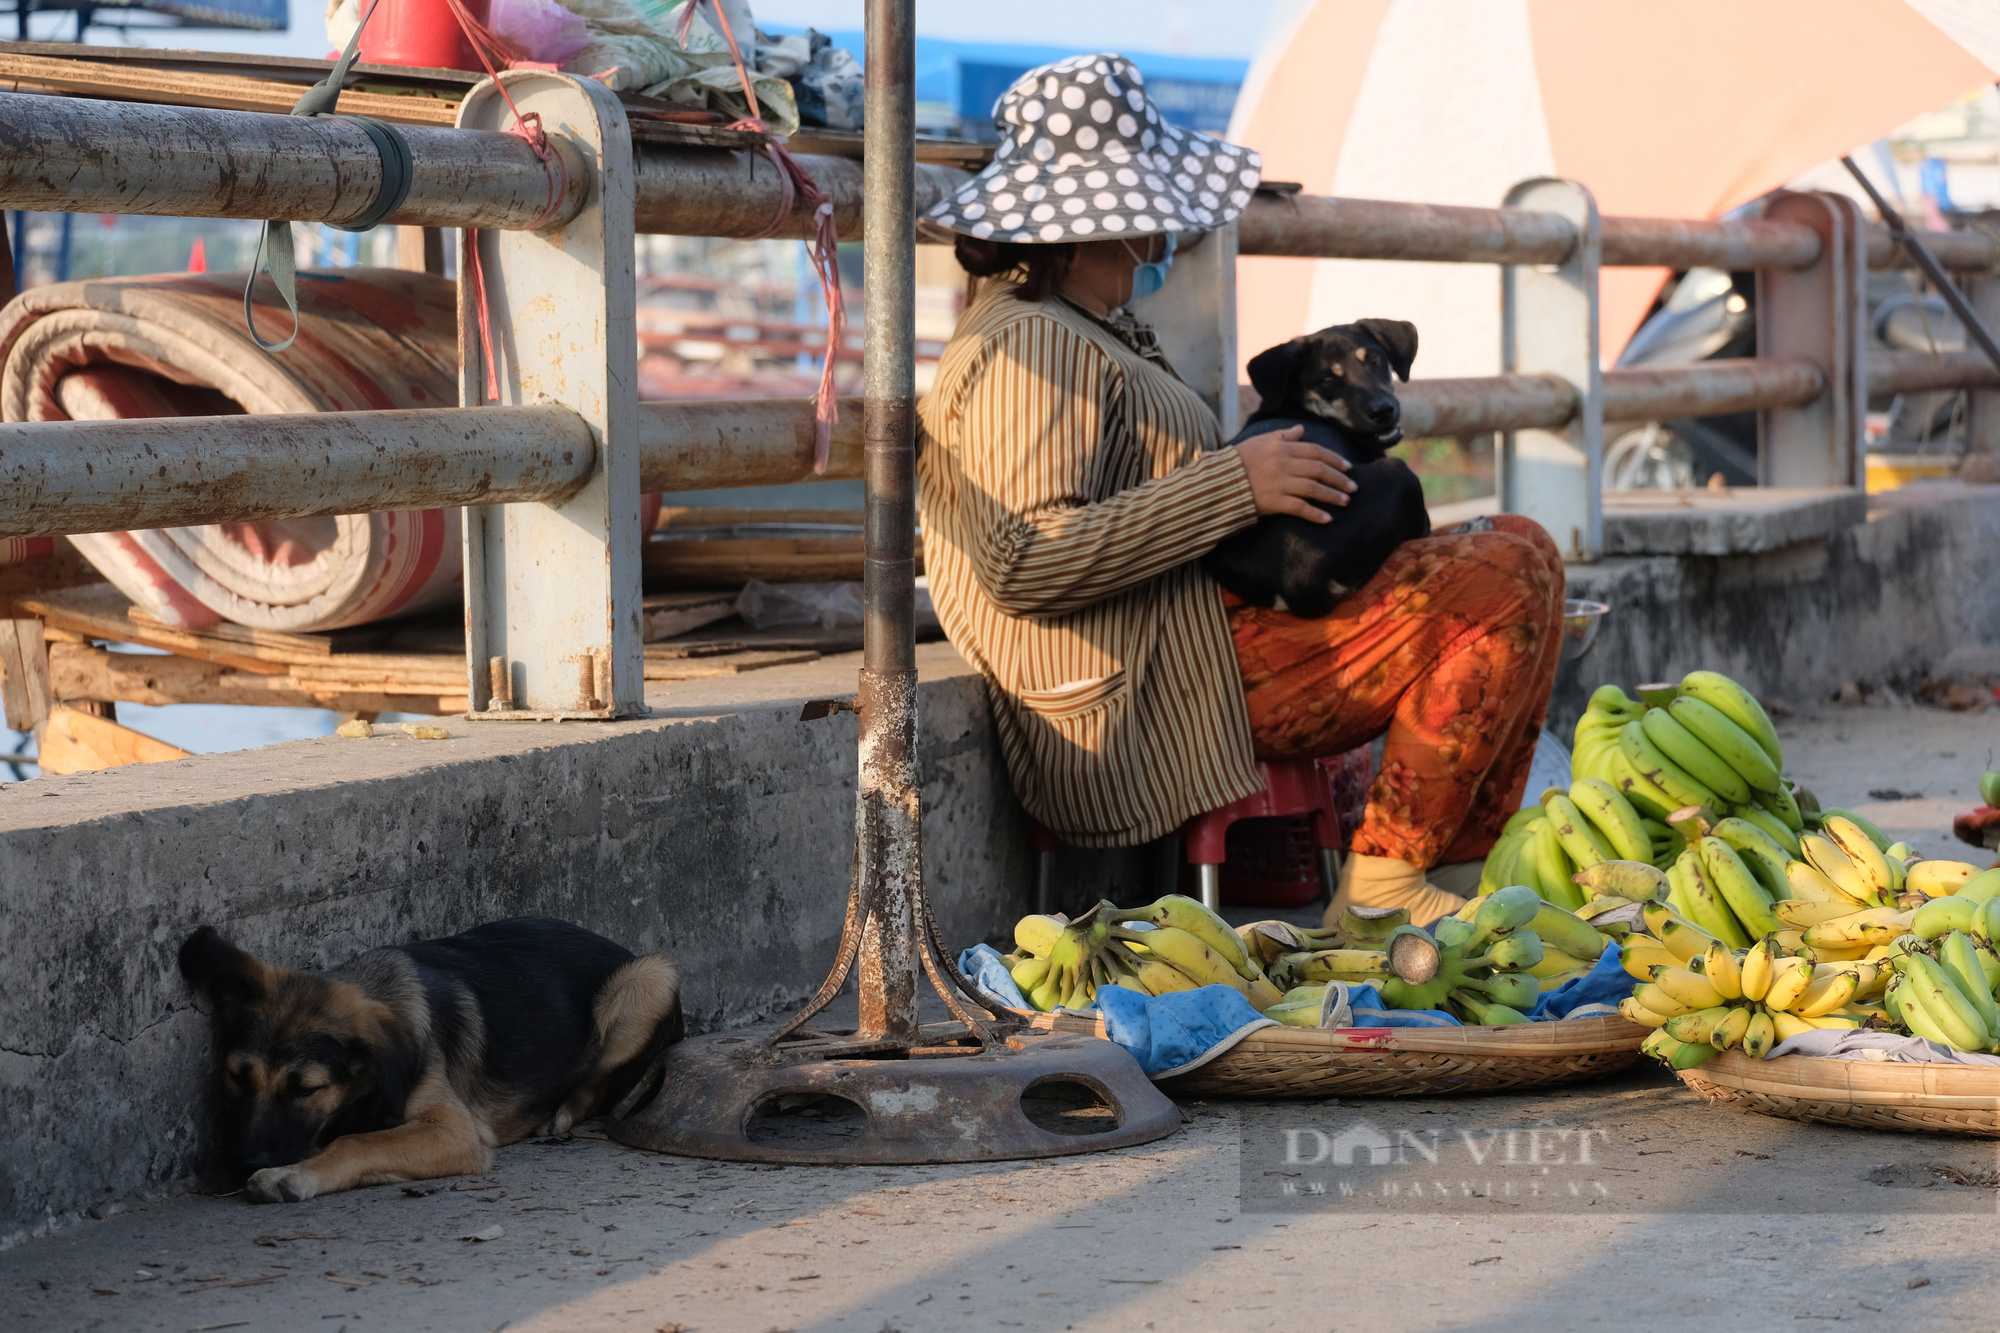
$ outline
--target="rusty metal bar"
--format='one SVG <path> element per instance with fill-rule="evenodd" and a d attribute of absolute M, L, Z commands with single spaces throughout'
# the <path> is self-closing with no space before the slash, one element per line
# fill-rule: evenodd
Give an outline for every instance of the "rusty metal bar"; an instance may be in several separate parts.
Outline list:
<path fill-rule="evenodd" d="M 373 143 L 354 122 L 0 92 L 0 208 L 46 210 L 349 223 L 367 213 L 381 184 L 381 163 Z M 412 151 L 414 174 L 410 195 L 387 223 L 424 227 L 521 228 L 541 216 L 548 204 L 549 176 L 520 136 L 490 131 L 401 126 Z M 784 192 L 776 166 L 766 154 L 648 146 L 638 152 L 637 231 L 744 238 L 763 234 L 776 215 Z M 844 240 L 861 236 L 863 163 L 847 158 L 801 155 L 797 160 L 833 198 L 837 229 Z M 914 169 L 914 207 L 926 209 L 969 178 L 969 172 L 922 163 Z M 568 198 L 555 220 L 566 221 L 584 205 L 589 175 L 573 162 L 567 176 Z M 813 221 L 804 210 L 793 210 L 776 235 L 803 238 Z"/>
<path fill-rule="evenodd" d="M 1712 415 L 1769 408 L 1801 406 L 1816 399 L 1825 387 L 1821 371 L 1806 359 L 1722 359 L 1679 366 L 1630 368 L 1605 372 L 1605 419 L 1631 421 Z"/>
<path fill-rule="evenodd" d="M 369 136 L 353 121 L 0 93 L 0 208 L 350 223 L 367 214 L 382 183 L 381 158 Z M 402 225 L 508 229 L 524 227 L 548 210 L 551 176 L 519 135 L 402 125 L 413 159 L 413 182 L 405 202 L 386 222 Z M 567 198 L 553 221 L 566 221 L 584 206 L 591 177 L 578 165 L 567 173 Z"/>
<path fill-rule="evenodd" d="M 917 674 L 914 658 L 915 399 L 914 0 L 871 0 L 865 9 L 864 286 L 863 438 L 866 493 L 863 588 L 864 646 L 858 697 L 860 725 L 856 836 L 862 905 L 858 1038 L 890 1040 L 906 1047 L 917 1042 L 916 985 L 924 920 L 916 740 Z"/>
<path fill-rule="evenodd" d="M 596 464 L 592 435 L 577 414 L 560 406 L 20 423 L 0 426 L 0 537 L 102 532 L 511 501 L 559 500 L 581 488 Z"/>
<path fill-rule="evenodd" d="M 1260 193 L 1254 196 L 1238 222 L 1238 254 L 1402 260 L 1536 264 L 1562 263 L 1576 246 L 1576 228 L 1560 216 L 1521 209 L 1461 207 L 1333 197 Z"/>
<path fill-rule="evenodd" d="M 1605 419 L 1626 421 L 1716 414 L 1770 407 L 1793 406 L 1815 399 L 1825 386 L 1817 368 L 1805 360 L 1715 360 L 1681 367 L 1613 369 L 1603 372 Z M 1567 424 L 1575 412 L 1576 396 L 1571 384 L 1555 375 L 1515 374 L 1478 378 L 1414 380 L 1401 388 L 1402 422 L 1406 435 L 1460 437 L 1512 430 L 1556 430 Z"/>
<path fill-rule="evenodd" d="M 1407 437 L 1465 437 L 1517 429 L 1560 429 L 1574 415 L 1576 403 L 1575 387 L 1558 375 L 1516 374 L 1491 377 L 1419 379 L 1402 386 L 1398 394 L 1402 405 L 1401 424 Z"/>
<path fill-rule="evenodd" d="M 2000 240 L 1979 231 L 1941 231 L 1911 229 L 1910 234 L 1947 270 L 1984 273 L 2000 270 Z M 1916 263 L 1898 242 L 1890 229 L 1882 226 L 1870 226 L 1866 232 L 1866 264 L 1872 271 L 1912 267 Z"/>
<path fill-rule="evenodd" d="M 850 479 L 862 477 L 862 398 L 843 398 L 832 437 L 829 470 L 817 476 L 813 472 L 815 408 L 812 399 L 788 399 L 645 402 L 639 403 L 640 488 L 648 492 L 780 485 L 823 479 Z"/>
<path fill-rule="evenodd" d="M 1874 203 L 1885 226 L 1900 247 L 1920 269 L 1959 320 L 1968 338 L 1982 350 L 1995 368 L 2000 370 L 2000 344 L 1933 253 L 1918 236 L 1909 229 L 1901 215 L 1885 198 L 1849 156 L 1843 156 L 1840 161 Z"/>
<path fill-rule="evenodd" d="M 2000 388 L 2000 374 L 1982 352 L 1971 351 L 1945 352 L 1871 350 L 1867 365 L 1867 392 L 1871 396 L 1901 393 Z"/>
<path fill-rule="evenodd" d="M 1695 267 L 1710 267 L 1728 270 L 1807 267 L 1818 258 L 1820 237 L 1809 228 L 1787 222 L 1759 220 L 1687 220 L 1621 216 L 1602 218 L 1604 266 L 1665 267 L 1680 270 Z"/>
<path fill-rule="evenodd" d="M 705 149 L 681 149 L 647 146 L 639 153 L 636 230 L 642 233 L 745 238 L 765 235 L 781 204 L 783 191 L 777 168 L 767 154 Z M 833 200 L 837 232 L 842 240 L 861 240 L 865 163 L 849 158 L 800 154 L 794 158 Z M 913 166 L 913 209 L 921 213 L 970 179 L 970 173 L 953 167 L 924 163 Z M 805 239 L 813 222 L 808 210 L 795 207 L 773 235 Z"/>
<path fill-rule="evenodd" d="M 1238 249 L 1244 255 L 1513 264 L 1564 263 L 1576 243 L 1575 230 L 1561 218 L 1522 209 L 1464 207 L 1318 196 L 1263 194 L 1254 197 L 1239 221 Z M 1808 267 L 1818 259 L 1820 239 L 1811 228 L 1775 219 L 1707 220 L 1613 216 L 1602 218 L 1602 266 L 1747 269 Z M 1946 269 L 1985 271 L 2000 269 L 2000 241 L 1979 232 L 1915 232 L 1916 236 Z M 1886 228 L 1874 227 L 1868 233 L 1868 265 L 1874 269 L 1901 267 L 1911 263 Z"/>

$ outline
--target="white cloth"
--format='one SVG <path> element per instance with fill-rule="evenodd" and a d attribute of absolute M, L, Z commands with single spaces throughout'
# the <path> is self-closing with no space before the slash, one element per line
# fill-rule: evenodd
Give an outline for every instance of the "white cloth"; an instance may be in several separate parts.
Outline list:
<path fill-rule="evenodd" d="M 1792 1037 L 1775 1047 L 1766 1058 L 1775 1059 L 1785 1055 L 1802 1055 L 1832 1059 L 1914 1063 L 1947 1063 L 1984 1066 L 2000 1066 L 2000 1056 L 1961 1052 L 1922 1038 L 1855 1029 L 1822 1029 Z"/>

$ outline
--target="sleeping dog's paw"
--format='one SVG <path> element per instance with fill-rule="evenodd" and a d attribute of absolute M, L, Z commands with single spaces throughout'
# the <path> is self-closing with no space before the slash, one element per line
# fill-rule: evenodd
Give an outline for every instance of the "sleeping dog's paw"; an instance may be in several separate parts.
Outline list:
<path fill-rule="evenodd" d="M 243 1190 L 248 1201 L 260 1203 L 305 1201 L 316 1196 L 318 1187 L 302 1164 L 295 1164 L 290 1166 L 261 1169 L 250 1177 Z"/>

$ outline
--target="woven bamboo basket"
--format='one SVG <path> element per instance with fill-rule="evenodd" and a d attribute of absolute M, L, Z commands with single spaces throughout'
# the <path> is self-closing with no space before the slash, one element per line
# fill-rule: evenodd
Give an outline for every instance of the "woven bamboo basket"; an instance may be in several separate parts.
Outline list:
<path fill-rule="evenodd" d="M 1634 1064 L 1648 1030 L 1615 1015 L 1496 1027 L 1325 1029 L 1280 1026 L 1255 1030 L 1223 1054 L 1196 1069 L 1158 1083 L 1168 1094 L 1264 1098 L 1409 1095 L 1514 1090 L 1553 1086 L 1607 1075 Z M 1102 1022 L 1068 1015 L 1034 1015 L 1034 1027 L 1103 1034 Z"/>
<path fill-rule="evenodd" d="M 1796 1055 L 1758 1061 L 1732 1050 L 1679 1075 L 1687 1086 L 1711 1101 L 1777 1117 L 1905 1131 L 1939 1132 L 2000 1139 L 2000 1068 L 1941 1064 L 1914 1064 L 1841 1060 Z"/>

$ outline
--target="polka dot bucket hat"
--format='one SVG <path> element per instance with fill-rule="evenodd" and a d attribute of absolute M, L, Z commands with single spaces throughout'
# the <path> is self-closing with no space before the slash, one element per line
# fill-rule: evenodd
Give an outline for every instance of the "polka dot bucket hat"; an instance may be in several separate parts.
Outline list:
<path fill-rule="evenodd" d="M 1227 223 L 1245 208 L 1261 177 L 1259 154 L 1168 122 L 1144 94 L 1143 75 L 1122 55 L 1079 55 L 1030 71 L 1014 83 L 996 104 L 994 118 L 1001 135 L 994 160 L 984 171 L 928 212 L 927 219 L 955 232 L 1002 241 L 1044 243 L 1100 240 L 1135 234 L 1209 230 Z"/>

